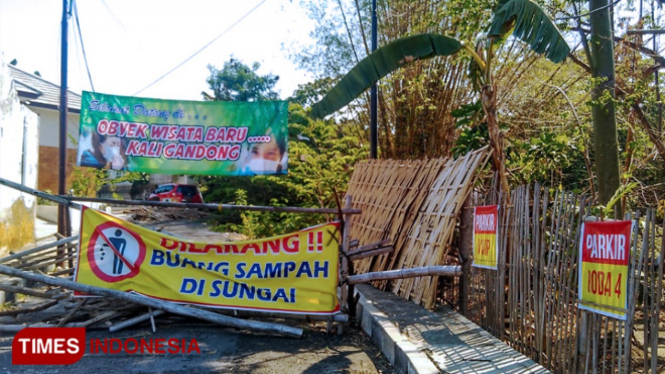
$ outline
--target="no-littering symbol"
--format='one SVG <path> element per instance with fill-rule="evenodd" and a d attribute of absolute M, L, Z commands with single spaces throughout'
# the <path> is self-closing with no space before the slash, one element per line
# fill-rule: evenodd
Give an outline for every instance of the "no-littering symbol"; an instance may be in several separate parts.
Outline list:
<path fill-rule="evenodd" d="M 146 248 L 145 244 L 139 235 L 131 230 L 121 225 L 114 222 L 106 222 L 96 227 L 91 237 L 88 247 L 88 260 L 92 270 L 95 275 L 102 280 L 108 282 L 116 282 L 136 276 L 139 273 L 140 267 L 146 256 Z"/>

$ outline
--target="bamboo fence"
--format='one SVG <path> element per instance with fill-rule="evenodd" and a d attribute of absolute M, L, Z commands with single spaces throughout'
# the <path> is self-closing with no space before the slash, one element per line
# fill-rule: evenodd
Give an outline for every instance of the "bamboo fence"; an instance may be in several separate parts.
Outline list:
<path fill-rule="evenodd" d="M 502 204 L 501 216 L 498 271 L 472 268 L 466 316 L 511 346 L 555 373 L 626 373 L 630 372 L 657 373 L 664 371 L 663 342 L 665 334 L 659 335 L 659 326 L 665 319 L 661 306 L 663 299 L 663 260 L 665 253 L 662 226 L 656 219 L 654 209 L 647 209 L 644 217 L 637 213 L 625 217 L 634 221 L 629 272 L 627 321 L 622 321 L 579 309 L 577 287 L 580 232 L 582 221 L 591 219 L 591 208 L 586 197 L 560 191 L 552 191 L 537 185 L 533 187 L 522 186 L 511 192 L 511 204 L 505 205 L 505 199 L 495 194 L 477 200 L 476 205 Z"/>

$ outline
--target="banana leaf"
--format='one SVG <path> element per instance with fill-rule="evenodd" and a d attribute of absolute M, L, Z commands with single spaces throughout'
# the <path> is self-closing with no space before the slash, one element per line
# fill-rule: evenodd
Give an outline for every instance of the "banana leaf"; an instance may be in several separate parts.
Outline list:
<path fill-rule="evenodd" d="M 462 47 L 461 43 L 455 39 L 437 34 L 419 34 L 396 40 L 378 49 L 362 60 L 331 89 L 322 100 L 312 106 L 310 117 L 315 118 L 322 118 L 342 108 L 383 77 L 410 62 L 417 59 L 424 59 L 436 56 L 447 56 L 458 52 Z"/>
<path fill-rule="evenodd" d="M 562 35 L 556 26 L 539 5 L 530 0 L 501 0 L 497 11 L 495 12 L 489 35 L 502 38 L 513 29 L 513 34 L 520 39 L 529 45 L 532 50 L 539 54 L 544 54 L 546 58 L 556 63 L 563 61 L 570 54 L 570 49 Z"/>

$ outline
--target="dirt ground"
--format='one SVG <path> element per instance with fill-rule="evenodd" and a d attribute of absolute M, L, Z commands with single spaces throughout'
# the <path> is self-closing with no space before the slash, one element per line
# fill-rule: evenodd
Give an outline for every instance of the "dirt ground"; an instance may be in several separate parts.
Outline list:
<path fill-rule="evenodd" d="M 85 356 L 78 362 L 69 366 L 36 365 L 32 366 L 11 366 L 11 349 L 12 335 L 0 335 L 0 374 L 13 373 L 55 374 L 60 373 L 88 374 L 93 373 L 253 373 L 261 374 L 294 373 L 347 373 L 351 374 L 378 373 L 392 374 L 396 372 L 376 347 L 363 332 L 356 327 L 345 329 L 342 335 L 326 333 L 325 322 L 312 323 L 295 321 L 288 323 L 305 329 L 304 337 L 300 339 L 287 338 L 202 324 L 192 320 L 187 321 L 174 317 L 165 322 L 157 318 L 157 333 L 152 333 L 147 325 L 139 329 L 130 329 L 114 333 L 103 330 L 90 331 L 86 333 L 87 346 Z M 147 339 L 172 338 L 197 340 L 201 353 L 165 355 L 151 354 L 91 354 L 89 344 L 92 338 Z"/>

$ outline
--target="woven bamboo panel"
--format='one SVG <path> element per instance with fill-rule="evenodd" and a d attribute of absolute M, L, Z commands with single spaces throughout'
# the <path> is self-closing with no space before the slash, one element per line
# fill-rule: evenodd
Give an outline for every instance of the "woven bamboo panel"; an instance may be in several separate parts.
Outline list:
<path fill-rule="evenodd" d="M 468 154 L 455 160 L 448 160 L 429 190 L 426 198 L 419 210 L 406 236 L 406 240 L 390 269 L 384 270 L 419 267 L 442 264 L 452 242 L 456 221 L 464 201 L 470 192 L 474 181 L 477 169 L 483 165 L 488 160 L 489 154 L 485 148 Z M 401 296 L 429 308 L 434 307 L 438 277 L 423 277 L 397 280 L 393 283 L 392 291 Z"/>
<path fill-rule="evenodd" d="M 441 159 L 404 161 L 400 160 L 373 160 L 361 163 L 357 166 L 351 179 L 347 193 L 353 197 L 353 207 L 361 209 L 363 213 L 354 217 L 350 238 L 359 240 L 360 246 L 389 238 L 395 249 L 391 254 L 367 259 L 355 264 L 355 273 L 361 273 L 442 264 L 453 236 L 456 219 L 474 181 L 476 170 L 486 162 L 489 156 L 486 148 L 468 154 L 455 160 Z M 418 296 L 417 303 L 426 295 L 432 295 L 427 300 L 433 305 L 436 288 L 436 279 L 427 276 L 427 282 L 404 284 L 409 293 L 400 292 L 401 281 L 392 291 L 404 296 L 412 293 Z M 375 283 L 377 287 L 385 290 L 389 284 L 384 281 Z"/>
<path fill-rule="evenodd" d="M 395 223 L 395 219 L 400 219 L 400 211 L 404 211 L 411 198 L 414 181 L 420 177 L 427 162 L 419 160 L 404 161 L 400 160 L 372 160 L 362 163 L 357 166 L 351 179 L 347 193 L 353 197 L 353 208 L 362 209 L 363 213 L 353 218 L 351 238 L 358 239 L 361 245 L 372 243 L 385 239 L 389 239 L 394 243 L 399 231 L 390 228 L 401 226 L 400 222 Z M 383 261 L 380 259 L 369 258 L 355 264 L 355 273 L 363 273 L 371 270 L 373 262 Z"/>
<path fill-rule="evenodd" d="M 423 203 L 426 199 L 430 188 L 446 164 L 447 159 L 432 159 L 423 164 L 421 169 L 411 185 L 408 193 L 397 208 L 396 216 L 391 227 L 391 237 L 394 238 L 394 244 L 395 250 L 390 254 L 378 259 L 375 262 L 372 271 L 378 271 L 394 269 L 394 264 L 397 259 L 405 248 L 405 244 L 408 238 L 405 233 L 408 233 L 416 218 L 419 210 Z M 386 289 L 388 281 L 381 281 L 374 284 L 378 289 Z"/>

